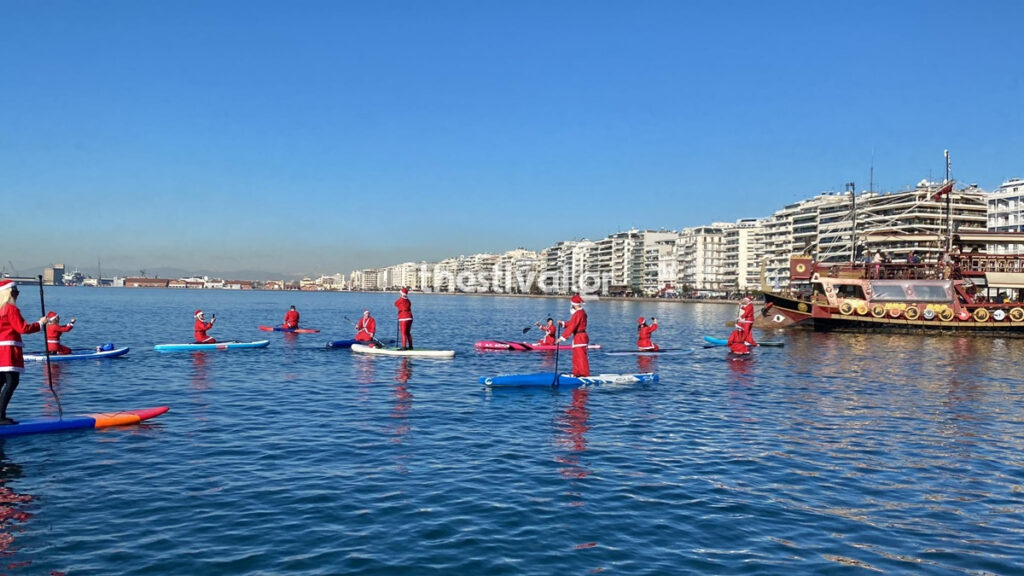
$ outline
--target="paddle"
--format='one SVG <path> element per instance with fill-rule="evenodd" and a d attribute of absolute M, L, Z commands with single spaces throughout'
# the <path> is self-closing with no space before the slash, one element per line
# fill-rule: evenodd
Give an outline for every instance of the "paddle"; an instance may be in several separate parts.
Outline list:
<path fill-rule="evenodd" d="M 540 322 L 536 322 L 532 325 L 526 327 L 522 329 L 522 333 L 525 334 L 529 332 L 533 327 L 534 326 L 541 327 L 541 326 Z"/>
<path fill-rule="evenodd" d="M 49 388 L 55 399 L 58 409 L 59 416 L 62 420 L 63 411 L 59 397 L 55 391 L 53 384 L 50 355 L 48 346 L 45 342 L 47 338 L 46 331 L 45 324 L 42 329 L 44 340 L 44 347 L 46 358 L 46 364 Z M 43 279 L 42 275 L 37 275 L 40 295 L 42 314 L 45 318 L 46 314 L 43 286 Z"/>
<path fill-rule="evenodd" d="M 559 374 L 558 365 L 560 345 L 558 339 L 556 339 L 555 344 L 555 354 L 554 377 L 550 387 L 557 388 L 559 384 Z M 561 322 L 556 322 L 557 327 Z"/>
<path fill-rule="evenodd" d="M 384 343 L 377 339 L 373 336 L 371 336 L 371 340 L 375 343 L 380 347 L 383 348 L 387 348 Z M 353 324 L 357 324 L 348 317 L 346 316 L 343 316 L 346 320 Z"/>

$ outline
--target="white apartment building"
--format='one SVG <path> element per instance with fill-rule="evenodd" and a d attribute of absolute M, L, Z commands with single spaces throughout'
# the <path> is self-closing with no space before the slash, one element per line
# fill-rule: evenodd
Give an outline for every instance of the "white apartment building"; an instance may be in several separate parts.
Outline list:
<path fill-rule="evenodd" d="M 1015 178 L 1006 181 L 987 197 L 987 230 L 991 232 L 1024 232 L 1024 179 Z M 988 244 L 988 253 L 995 254 L 1017 254 L 1024 253 L 1024 244 Z"/>
<path fill-rule="evenodd" d="M 520 248 L 503 253 L 499 258 L 495 268 L 495 280 L 493 286 L 493 291 L 501 293 L 529 293 L 541 270 L 541 264 L 540 256 L 537 252 Z"/>
<path fill-rule="evenodd" d="M 676 246 L 677 258 L 677 282 L 684 297 L 692 295 L 685 292 L 687 289 L 698 296 L 721 296 L 725 294 L 722 284 L 724 235 L 720 223 L 707 226 L 687 228 L 680 231 Z"/>
<path fill-rule="evenodd" d="M 764 220 L 750 218 L 741 220 L 722 226 L 723 234 L 723 264 L 722 281 L 723 289 L 733 292 L 744 292 L 760 288 L 760 271 L 763 255 Z"/>

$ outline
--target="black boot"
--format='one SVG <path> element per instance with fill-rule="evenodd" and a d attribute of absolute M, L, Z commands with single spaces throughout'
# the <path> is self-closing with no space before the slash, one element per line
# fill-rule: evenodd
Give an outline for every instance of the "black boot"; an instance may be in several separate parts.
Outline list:
<path fill-rule="evenodd" d="M 13 425 L 18 423 L 14 420 L 6 417 L 6 411 L 9 403 L 18 384 L 17 382 L 6 378 L 3 385 L 0 389 L 0 425 Z M 9 379 L 11 375 L 4 375 Z M 15 373 L 15 378 L 18 376 Z"/>

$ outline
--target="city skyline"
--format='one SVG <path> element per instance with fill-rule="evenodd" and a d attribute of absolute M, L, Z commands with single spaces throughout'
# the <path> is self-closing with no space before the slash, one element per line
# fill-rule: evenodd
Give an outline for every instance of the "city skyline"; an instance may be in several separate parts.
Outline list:
<path fill-rule="evenodd" d="M 14 242 L 3 257 L 21 272 L 60 262 L 88 271 L 99 260 L 112 270 L 173 269 L 230 273 L 280 263 L 273 272 L 289 277 L 524 247 L 537 250 L 566 238 L 592 238 L 633 228 L 672 229 L 766 215 L 789 202 L 856 183 L 858 189 L 897 190 L 943 176 L 943 149 L 952 150 L 954 178 L 990 190 L 1019 173 L 1022 82 L 1011 65 L 1022 53 L 1012 26 L 1024 12 L 1017 3 L 998 2 L 978 7 L 949 2 L 767 5 L 581 2 L 486 5 L 464 2 L 373 4 L 304 3 L 298 8 L 270 2 L 57 3 L 0 5 L 0 54 L 9 73 L 0 101 L 0 188 L 13 213 L 4 226 Z"/>

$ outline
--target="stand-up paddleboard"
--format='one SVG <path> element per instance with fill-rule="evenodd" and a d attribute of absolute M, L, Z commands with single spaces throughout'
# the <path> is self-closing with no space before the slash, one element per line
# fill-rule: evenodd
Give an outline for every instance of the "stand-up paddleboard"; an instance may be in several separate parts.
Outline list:
<path fill-rule="evenodd" d="M 572 344 L 567 344 L 557 345 L 509 341 L 491 340 L 484 340 L 475 343 L 475 347 L 479 350 L 518 351 L 550 351 L 559 350 L 572 351 Z M 589 344 L 587 349 L 601 349 L 601 344 Z"/>
<path fill-rule="evenodd" d="M 260 341 L 244 342 L 233 341 L 227 342 L 219 342 L 206 344 L 194 343 L 170 344 L 163 344 L 155 345 L 154 350 L 163 352 L 178 351 L 193 351 L 216 350 L 263 348 L 269 346 L 269 340 L 258 340 Z"/>
<path fill-rule="evenodd" d="M 327 342 L 326 347 L 329 348 L 350 348 L 353 344 L 357 344 L 362 341 L 351 339 L 344 339 L 342 340 L 332 340 Z"/>
<path fill-rule="evenodd" d="M 574 377 L 568 374 L 561 374 L 556 378 L 554 372 L 549 373 L 539 373 L 483 377 L 479 378 L 480 383 L 492 388 L 501 387 L 543 387 L 566 388 L 589 388 L 613 385 L 624 385 L 659 381 L 659 376 L 655 373 L 623 374 L 599 374 L 586 377 Z"/>
<path fill-rule="evenodd" d="M 319 333 L 320 329 L 298 328 L 286 328 L 282 326 L 266 326 L 260 325 L 259 328 L 262 331 L 266 331 L 281 332 L 302 334 L 309 333 Z"/>
<path fill-rule="evenodd" d="M 380 348 L 368 346 L 361 344 L 351 344 L 351 351 L 364 354 L 393 356 L 412 357 L 437 358 L 453 358 L 455 353 L 454 350 L 431 350 L 421 349 L 405 350 L 397 348 Z"/>
<path fill-rule="evenodd" d="M 693 348 L 665 348 L 667 349 L 651 350 L 627 350 L 607 351 L 603 352 L 607 355 L 620 356 L 649 356 L 672 355 L 692 354 L 696 350 Z"/>
<path fill-rule="evenodd" d="M 114 349 L 97 351 L 94 349 L 87 349 L 73 350 L 71 354 L 59 354 L 51 353 L 49 356 L 51 362 L 61 362 L 75 360 L 81 360 L 111 358 L 121 356 L 129 352 L 129 347 L 123 347 Z M 25 360 L 36 361 L 45 361 L 47 357 L 45 353 L 37 352 L 23 355 Z"/>
<path fill-rule="evenodd" d="M 704 341 L 713 346 L 726 346 L 728 342 L 727 339 L 716 338 L 709 336 L 704 336 Z M 783 347 L 786 343 L 782 341 L 777 341 L 775 342 L 758 342 L 758 346 L 769 347 Z"/>
<path fill-rule="evenodd" d="M 4 437 L 82 429 L 95 429 L 116 426 L 133 425 L 160 415 L 168 411 L 168 405 L 150 408 L 126 411 L 72 416 L 63 418 L 51 417 L 43 417 L 20 420 L 18 424 L 0 426 L 0 437 Z"/>

